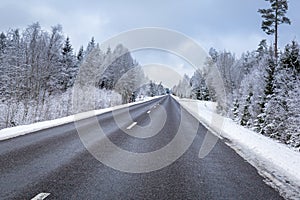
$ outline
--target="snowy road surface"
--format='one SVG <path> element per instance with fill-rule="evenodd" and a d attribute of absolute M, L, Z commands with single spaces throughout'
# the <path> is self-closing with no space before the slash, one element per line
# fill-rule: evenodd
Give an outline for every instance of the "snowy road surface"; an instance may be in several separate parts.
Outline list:
<path fill-rule="evenodd" d="M 92 156 L 83 145 L 76 130 L 74 123 L 62 125 L 0 142 L 0 199 L 31 199 L 38 195 L 43 196 L 47 199 L 274 199 L 282 199 L 277 191 L 265 184 L 263 179 L 252 166 L 225 144 L 222 140 L 218 140 L 212 151 L 201 160 L 198 156 L 200 147 L 207 131 L 195 118 L 186 111 L 169 95 L 147 102 L 131 106 L 130 113 L 135 124 L 129 119 L 127 128 L 134 129 L 138 126 L 147 126 L 150 122 L 149 113 L 155 115 L 157 104 L 165 108 L 167 118 L 164 127 L 154 136 L 147 138 L 139 138 L 128 135 L 118 128 L 111 112 L 100 114 L 97 118 L 101 126 L 110 140 L 121 148 L 130 151 L 138 153 L 155 151 L 167 145 L 175 137 L 182 115 L 187 119 L 186 124 L 192 127 L 198 124 L 198 132 L 190 147 L 180 158 L 170 165 L 162 169 L 146 173 L 127 173 L 115 170 L 103 164 Z M 85 119 L 86 127 L 92 132 L 97 128 L 93 123 L 89 124 L 89 119 Z M 188 129 L 186 134 L 190 134 Z"/>

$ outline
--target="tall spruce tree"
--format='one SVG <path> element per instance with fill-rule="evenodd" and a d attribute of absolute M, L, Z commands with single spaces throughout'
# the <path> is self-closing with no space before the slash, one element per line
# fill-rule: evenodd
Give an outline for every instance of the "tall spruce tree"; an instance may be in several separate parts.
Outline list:
<path fill-rule="evenodd" d="M 77 61 L 80 62 L 83 60 L 84 55 L 84 51 L 83 46 L 81 46 L 78 52 L 77 57 Z"/>
<path fill-rule="evenodd" d="M 252 87 L 250 87 L 249 90 L 250 90 L 248 95 L 247 96 L 247 97 L 244 104 L 245 104 L 243 110 L 242 116 L 241 118 L 240 125 L 244 126 L 248 126 L 251 125 L 251 119 L 252 117 L 250 111 L 250 107 L 252 103 L 252 95 L 253 97 Z"/>
<path fill-rule="evenodd" d="M 65 43 L 62 49 L 62 54 L 63 56 L 67 56 L 68 54 L 72 54 L 73 49 L 70 43 L 70 40 L 68 36 L 65 41 Z"/>
<path fill-rule="evenodd" d="M 271 7 L 267 9 L 259 9 L 258 11 L 261 15 L 263 19 L 261 27 L 264 32 L 269 35 L 273 35 L 274 33 L 274 54 L 277 61 L 278 55 L 278 28 L 280 24 L 291 24 L 291 23 L 290 19 L 285 16 L 288 9 L 288 1 L 286 0 L 265 0 L 268 1 L 271 5 Z"/>
<path fill-rule="evenodd" d="M 62 51 L 62 61 L 61 76 L 62 76 L 60 81 L 62 85 L 62 88 L 60 88 L 64 91 L 68 89 L 66 88 L 73 86 L 77 72 L 77 67 L 75 64 L 75 57 L 73 54 L 73 50 L 69 37 L 67 37 L 63 46 Z"/>
<path fill-rule="evenodd" d="M 94 37 L 92 37 L 90 42 L 88 43 L 86 51 L 86 54 L 90 53 L 96 46 L 95 40 Z"/>
<path fill-rule="evenodd" d="M 3 53 L 4 55 L 4 51 L 7 45 L 7 40 L 6 35 L 2 32 L 0 35 L 0 57 Z"/>

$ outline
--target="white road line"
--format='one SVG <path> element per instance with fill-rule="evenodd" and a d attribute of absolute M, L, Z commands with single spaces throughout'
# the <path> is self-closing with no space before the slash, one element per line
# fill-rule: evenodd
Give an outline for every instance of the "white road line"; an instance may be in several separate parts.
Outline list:
<path fill-rule="evenodd" d="M 147 114 L 150 114 L 151 112 L 151 110 L 147 111 Z"/>
<path fill-rule="evenodd" d="M 41 193 L 37 195 L 33 198 L 30 200 L 42 200 L 46 198 L 46 197 L 50 195 L 50 193 Z"/>
<path fill-rule="evenodd" d="M 134 127 L 137 123 L 138 122 L 133 122 L 131 125 L 126 128 L 128 130 Z"/>

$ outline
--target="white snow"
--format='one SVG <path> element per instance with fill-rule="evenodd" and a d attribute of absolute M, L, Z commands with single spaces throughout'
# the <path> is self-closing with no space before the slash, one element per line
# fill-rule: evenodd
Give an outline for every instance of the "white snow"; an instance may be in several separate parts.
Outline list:
<path fill-rule="evenodd" d="M 64 124 L 72 122 L 75 120 L 75 115 L 70 115 L 72 116 L 69 116 L 52 120 L 39 122 L 27 125 L 23 125 L 9 128 L 1 129 L 0 132 L 0 141 L 13 138 L 19 136 L 45 129 L 58 126 Z M 118 109 L 124 108 L 141 103 L 152 100 L 153 99 L 159 98 L 162 96 L 158 96 L 154 97 L 147 97 L 141 98 L 137 101 L 132 103 L 120 105 L 112 107 L 96 110 L 86 112 L 82 113 L 76 114 L 76 120 L 85 119 L 94 116 L 98 115 Z"/>
<path fill-rule="evenodd" d="M 174 98 L 194 116 L 214 133 L 222 139 L 241 156 L 256 168 L 261 175 L 265 177 L 267 183 L 278 190 L 283 197 L 290 199 L 300 199 L 300 152 L 297 152 L 286 145 L 278 142 L 272 139 L 252 131 L 237 124 L 235 122 L 216 113 L 216 103 L 186 99 L 180 99 L 176 97 Z"/>

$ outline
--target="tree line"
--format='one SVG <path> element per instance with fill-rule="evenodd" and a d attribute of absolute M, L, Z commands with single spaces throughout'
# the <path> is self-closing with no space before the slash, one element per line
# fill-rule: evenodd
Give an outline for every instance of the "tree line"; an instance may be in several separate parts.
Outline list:
<path fill-rule="evenodd" d="M 149 81 L 145 76 L 137 61 L 133 59 L 129 51 L 121 44 L 117 45 L 114 49 L 101 49 L 93 37 L 86 47 L 81 46 L 78 52 L 74 52 L 70 38 L 63 35 L 62 26 L 60 25 L 53 26 L 49 32 L 42 29 L 39 23 L 33 23 L 23 30 L 17 29 L 11 29 L 0 34 L 0 128 L 10 127 L 19 125 L 32 123 L 38 121 L 53 119 L 73 114 L 72 103 L 73 88 L 78 74 L 81 67 L 93 64 L 97 63 L 93 71 L 84 73 L 96 74 L 97 78 L 93 86 L 96 88 L 95 109 L 102 108 L 133 101 L 132 95 L 139 85 L 147 83 L 151 85 Z M 102 66 L 106 66 L 105 71 L 98 71 Z"/>
<path fill-rule="evenodd" d="M 217 51 L 211 47 L 204 71 L 196 71 L 191 78 L 185 75 L 183 79 L 177 86 L 173 88 L 173 92 L 178 96 L 203 100 L 210 100 L 218 102 L 219 112 L 231 118 L 239 124 L 269 137 L 273 138 L 300 150 L 300 134 L 299 130 L 300 124 L 300 49 L 297 41 L 293 41 L 285 46 L 283 51 L 278 51 L 278 29 L 281 24 L 291 24 L 291 21 L 285 16 L 288 9 L 288 2 L 285 0 L 267 0 L 270 4 L 270 8 L 258 10 L 263 19 L 261 28 L 269 35 L 274 35 L 274 44 L 268 44 L 266 40 L 262 40 L 259 44 L 256 50 L 243 53 L 240 58 L 237 58 L 234 53 L 227 51 Z M 217 67 L 222 78 L 224 88 L 226 96 L 226 101 L 219 101 L 214 90 L 219 85 L 212 85 L 208 75 L 211 67 L 211 63 Z"/>

